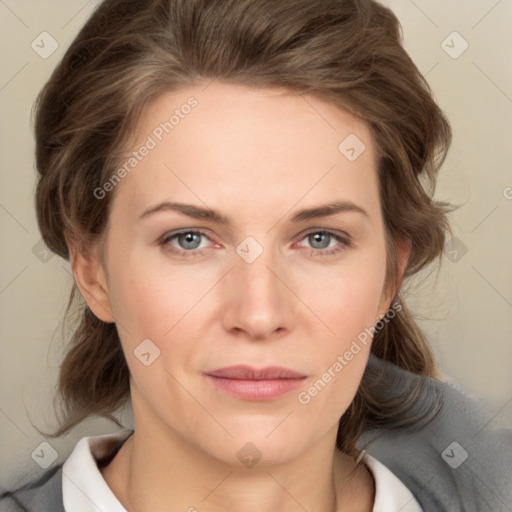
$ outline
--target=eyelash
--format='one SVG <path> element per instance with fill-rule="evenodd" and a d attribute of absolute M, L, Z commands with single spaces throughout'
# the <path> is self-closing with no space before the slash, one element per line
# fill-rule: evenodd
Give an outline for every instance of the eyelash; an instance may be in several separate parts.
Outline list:
<path fill-rule="evenodd" d="M 310 248 L 312 257 L 319 256 L 328 256 L 335 255 L 345 249 L 354 246 L 350 236 L 346 234 L 344 236 L 332 231 L 324 229 L 311 229 L 302 236 L 300 240 L 302 240 L 312 234 L 321 234 L 328 235 L 341 243 L 334 248 L 328 249 L 320 249 Z M 197 249 L 188 251 L 177 249 L 169 244 L 170 241 L 181 235 L 190 234 L 190 233 L 203 236 L 208 239 L 211 239 L 203 232 L 198 230 L 188 229 L 167 234 L 160 240 L 159 244 L 167 251 L 177 256 L 192 257 L 202 256 L 205 254 L 203 250 Z"/>

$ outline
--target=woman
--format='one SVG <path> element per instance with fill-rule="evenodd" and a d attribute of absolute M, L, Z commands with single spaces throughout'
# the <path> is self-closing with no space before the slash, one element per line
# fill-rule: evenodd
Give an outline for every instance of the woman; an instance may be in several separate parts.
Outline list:
<path fill-rule="evenodd" d="M 373 1 L 247 0 L 160 0 L 135 2 L 107 0 L 100 5 L 74 41 L 38 99 L 36 115 L 37 166 L 40 176 L 37 191 L 37 212 L 41 233 L 50 250 L 70 260 L 83 314 L 61 367 L 60 390 L 65 411 L 59 436 L 92 414 L 110 416 L 129 400 L 133 410 L 134 430 L 82 439 L 66 462 L 32 485 L 5 495 L 5 501 L 27 510 L 106 511 L 188 510 L 351 511 L 494 510 L 509 504 L 510 483 L 506 473 L 493 474 L 493 468 L 504 468 L 512 450 L 511 433 L 483 430 L 470 446 L 468 424 L 478 413 L 471 401 L 439 380 L 430 346 L 400 297 L 400 283 L 442 255 L 449 205 L 432 200 L 436 176 L 450 144 L 451 129 L 414 64 L 401 46 L 398 21 L 390 10 Z"/>

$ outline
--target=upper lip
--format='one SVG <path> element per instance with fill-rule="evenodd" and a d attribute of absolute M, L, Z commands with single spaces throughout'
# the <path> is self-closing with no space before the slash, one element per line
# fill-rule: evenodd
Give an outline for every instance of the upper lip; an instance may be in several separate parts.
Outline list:
<path fill-rule="evenodd" d="M 221 368 L 206 372 L 206 375 L 217 377 L 233 379 L 248 380 L 284 379 L 294 379 L 307 377 L 306 375 L 288 368 L 276 366 L 267 367 L 258 369 L 245 365 L 237 365 Z"/>

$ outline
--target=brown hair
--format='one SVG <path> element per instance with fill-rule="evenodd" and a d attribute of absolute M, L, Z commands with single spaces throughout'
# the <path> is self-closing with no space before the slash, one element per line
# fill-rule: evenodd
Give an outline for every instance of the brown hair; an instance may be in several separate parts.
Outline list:
<path fill-rule="evenodd" d="M 450 125 L 434 100 L 427 83 L 402 46 L 401 26 L 392 11 L 372 0 L 123 0 L 105 0 L 100 4 L 70 46 L 36 101 L 35 110 L 36 157 L 39 176 L 36 199 L 39 228 L 48 247 L 63 258 L 69 258 L 66 238 L 79 240 L 86 246 L 98 240 L 106 225 L 112 193 L 98 201 L 93 192 L 115 174 L 116 156 L 129 137 L 148 102 L 162 92 L 214 79 L 254 87 L 282 87 L 299 94 L 312 94 L 350 112 L 368 123 L 378 152 L 378 170 L 381 202 L 387 241 L 387 285 L 398 287 L 396 241 L 410 240 L 411 250 L 404 277 L 414 274 L 441 256 L 448 225 L 449 204 L 433 201 L 436 177 L 451 142 Z M 129 373 L 115 326 L 98 320 L 73 288 L 67 313 L 74 297 L 79 299 L 79 318 L 60 371 L 59 390 L 64 418 L 56 435 L 62 434 L 92 413 L 109 417 L 129 399 Z M 379 374 L 368 365 L 355 398 L 339 422 L 337 446 L 346 453 L 356 455 L 355 443 L 363 430 L 377 424 L 405 424 L 411 420 L 410 406 L 420 394 L 420 388 L 410 389 L 407 400 L 383 401 L 379 388 Z M 402 311 L 375 333 L 370 361 L 385 360 L 420 376 L 435 376 L 434 358 L 426 338 L 394 288 Z"/>

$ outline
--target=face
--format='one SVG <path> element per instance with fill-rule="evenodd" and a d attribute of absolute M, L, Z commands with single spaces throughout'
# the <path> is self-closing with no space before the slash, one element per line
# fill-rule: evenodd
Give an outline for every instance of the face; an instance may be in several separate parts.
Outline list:
<path fill-rule="evenodd" d="M 95 314 L 107 322 L 115 319 L 131 375 L 131 394 L 136 428 L 149 433 L 168 430 L 204 454 L 238 465 L 241 450 L 258 450 L 264 462 L 288 461 L 336 432 L 339 420 L 356 393 L 370 351 L 370 340 L 361 343 L 361 333 L 373 326 L 391 304 L 384 292 L 386 261 L 384 226 L 381 215 L 374 146 L 367 126 L 352 116 L 311 96 L 294 96 L 278 89 L 254 89 L 216 82 L 206 87 L 190 87 L 164 94 L 150 104 L 137 129 L 137 141 L 130 146 L 120 182 L 106 192 L 114 195 L 109 221 L 96 264 L 97 287 L 83 292 Z M 211 371 L 235 365 L 245 365 L 258 369 L 277 365 L 297 372 L 302 378 L 243 382 L 205 376 Z M 320 210 L 328 204 L 338 204 L 338 208 Z M 137 150 L 136 162 L 127 160 Z M 175 210 L 173 204 L 189 205 Z"/>

